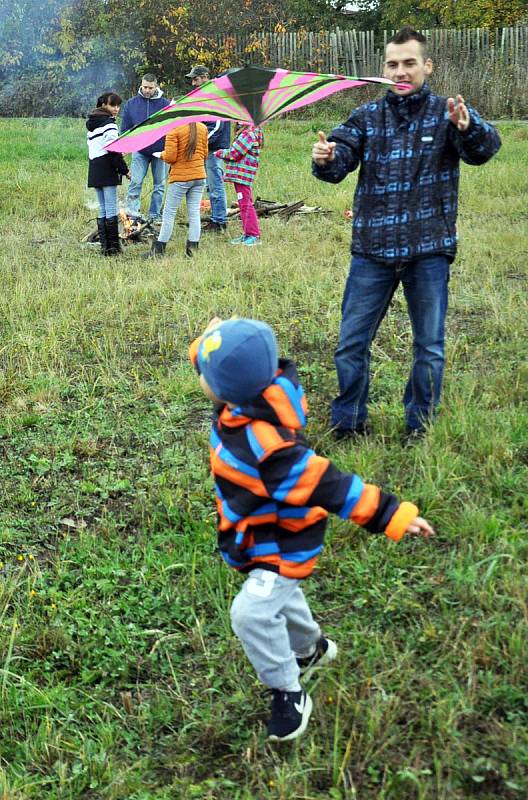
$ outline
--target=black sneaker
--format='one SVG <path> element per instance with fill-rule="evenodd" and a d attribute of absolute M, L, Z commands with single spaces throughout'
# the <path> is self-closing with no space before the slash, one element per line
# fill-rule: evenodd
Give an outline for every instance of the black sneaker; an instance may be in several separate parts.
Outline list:
<path fill-rule="evenodd" d="M 372 430 L 368 423 L 364 422 L 353 428 L 347 428 L 337 427 L 332 430 L 332 435 L 336 441 L 342 441 L 348 439 L 352 439 L 371 436 Z"/>
<path fill-rule="evenodd" d="M 304 690 L 296 692 L 290 692 L 274 689 L 272 691 L 273 696 L 271 713 L 271 717 L 267 725 L 268 739 L 275 741 L 287 741 L 295 739 L 304 733 L 310 717 L 313 705 L 311 698 Z"/>
<path fill-rule="evenodd" d="M 407 447 L 411 447 L 419 442 L 424 438 L 426 434 L 426 430 L 423 428 L 414 428 L 406 427 L 404 435 L 402 441 L 403 446 Z"/>
<path fill-rule="evenodd" d="M 302 658 L 297 658 L 297 662 L 299 666 L 302 677 L 308 677 L 315 668 L 324 666 L 335 660 L 338 652 L 337 646 L 333 641 L 321 636 L 316 645 L 314 653 L 309 656 Z"/>

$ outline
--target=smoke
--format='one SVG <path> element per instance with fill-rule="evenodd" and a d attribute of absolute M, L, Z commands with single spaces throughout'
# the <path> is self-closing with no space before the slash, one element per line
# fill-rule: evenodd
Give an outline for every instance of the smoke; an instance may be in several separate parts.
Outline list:
<path fill-rule="evenodd" d="M 96 198 L 93 194 L 93 190 L 85 189 L 84 197 L 85 197 L 83 205 L 87 209 L 91 211 L 99 211 L 99 204 Z"/>
<path fill-rule="evenodd" d="M 102 32 L 96 10 L 104 12 L 106 4 L 103 0 L 14 0 L 9 8 L 2 7 L 0 14 L 0 116 L 83 116 L 94 106 L 96 98 L 106 89 L 127 95 L 136 84 L 135 63 L 141 60 L 143 44 L 141 31 L 131 30 L 126 19 L 116 21 L 117 28 L 127 26 L 121 33 L 110 25 L 112 33 Z M 68 36 L 62 39 L 56 35 L 65 24 Z M 72 48 L 71 35 L 75 40 Z"/>
<path fill-rule="evenodd" d="M 9 55 L 13 58 L 16 65 L 19 69 L 38 64 L 43 58 L 43 49 L 48 43 L 50 33 L 58 27 L 61 11 L 70 4 L 67 0 L 15 0 L 10 5 L 0 11 L 0 53 L 4 56 L 3 63 L 10 64 Z"/>

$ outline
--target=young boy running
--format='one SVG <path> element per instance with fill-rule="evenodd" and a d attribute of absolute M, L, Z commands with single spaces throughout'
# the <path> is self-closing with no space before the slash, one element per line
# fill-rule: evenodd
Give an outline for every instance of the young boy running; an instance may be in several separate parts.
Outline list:
<path fill-rule="evenodd" d="M 428 537 L 434 533 L 428 522 L 419 516 L 417 507 L 362 481 L 357 475 L 342 473 L 328 460 L 311 451 L 303 435 L 307 410 L 306 401 L 293 362 L 278 358 L 275 336 L 268 324 L 250 319 L 215 320 L 190 347 L 190 357 L 200 376 L 200 387 L 215 405 L 211 433 L 211 468 L 215 483 L 219 549 L 227 564 L 248 576 L 231 607 L 231 624 L 260 680 L 272 690 L 273 699 L 267 734 L 271 740 L 293 740 L 305 731 L 312 709 L 312 701 L 299 682 L 300 676 L 335 659 L 338 647 L 322 634 L 311 613 L 301 589 L 301 580 L 311 574 L 321 550 L 329 511 L 398 542 L 406 533 Z"/>

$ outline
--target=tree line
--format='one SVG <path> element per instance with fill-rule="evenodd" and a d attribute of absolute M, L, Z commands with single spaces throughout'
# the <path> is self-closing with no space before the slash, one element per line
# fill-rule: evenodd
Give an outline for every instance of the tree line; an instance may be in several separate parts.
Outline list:
<path fill-rule="evenodd" d="M 248 33 L 248 57 L 259 40 L 251 37 L 252 32 L 317 31 L 335 27 L 368 30 L 396 29 L 406 22 L 419 28 L 494 27 L 511 26 L 528 20 L 528 0 L 356 0 L 353 6 L 346 0 L 284 0 L 280 3 L 269 0 L 209 0 L 207 4 L 161 0 L 10 0 L 0 12 L 0 114 L 6 116 L 69 115 L 84 114 L 100 91 L 109 87 L 127 93 L 133 90 L 139 76 L 146 71 L 158 74 L 171 94 L 178 94 L 188 89 L 183 77 L 192 63 L 205 63 L 214 73 L 234 65 L 234 33 Z"/>

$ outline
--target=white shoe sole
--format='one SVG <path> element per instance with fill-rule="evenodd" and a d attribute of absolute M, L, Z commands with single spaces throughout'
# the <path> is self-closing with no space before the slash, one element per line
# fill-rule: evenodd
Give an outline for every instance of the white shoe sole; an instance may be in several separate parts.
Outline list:
<path fill-rule="evenodd" d="M 302 735 L 305 731 L 309 721 L 313 707 L 313 703 L 311 697 L 306 693 L 306 699 L 305 706 L 303 711 L 301 723 L 299 727 L 286 736 L 280 737 L 276 735 L 269 735 L 268 739 L 272 741 L 290 741 L 295 739 Z"/>
<path fill-rule="evenodd" d="M 301 677 L 305 679 L 309 678 L 313 672 L 322 667 L 326 666 L 337 658 L 338 650 L 337 645 L 331 640 L 327 638 L 328 646 L 326 653 L 314 664 L 306 668 L 305 671 L 301 671 Z"/>

